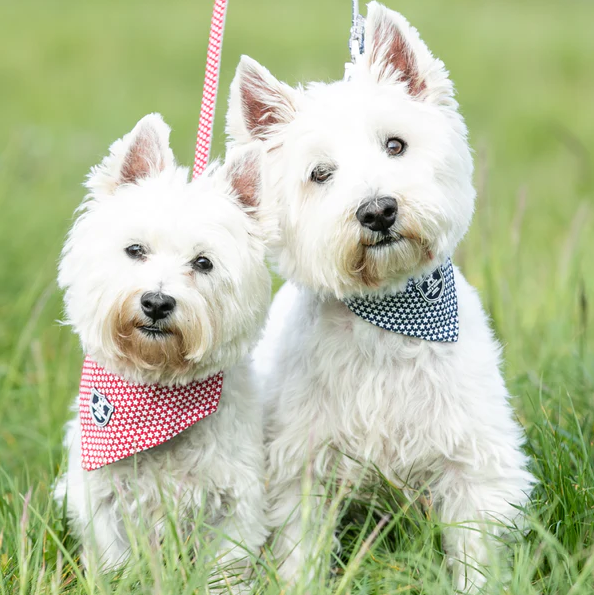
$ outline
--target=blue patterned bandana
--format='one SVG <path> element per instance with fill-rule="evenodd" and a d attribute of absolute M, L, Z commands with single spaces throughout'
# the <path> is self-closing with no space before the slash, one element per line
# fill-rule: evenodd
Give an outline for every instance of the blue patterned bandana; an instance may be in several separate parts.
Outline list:
<path fill-rule="evenodd" d="M 399 293 L 380 298 L 368 297 L 356 297 L 343 300 L 349 309 L 365 320 L 386 330 L 430 341 L 447 342 L 457 342 L 459 329 L 458 307 L 453 268 L 450 258 L 444 264 L 419 281 L 410 279 L 405 290 Z"/>

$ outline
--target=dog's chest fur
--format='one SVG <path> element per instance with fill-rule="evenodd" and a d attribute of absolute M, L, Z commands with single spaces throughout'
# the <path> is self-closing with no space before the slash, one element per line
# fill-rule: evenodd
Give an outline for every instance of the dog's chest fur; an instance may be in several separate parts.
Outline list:
<path fill-rule="evenodd" d="M 325 468 L 334 458 L 324 456 L 325 444 L 362 462 L 372 461 L 393 478 L 410 473 L 412 467 L 423 468 L 425 475 L 436 465 L 442 466 L 444 460 L 472 455 L 460 451 L 459 444 L 472 442 L 473 416 L 485 417 L 477 400 L 483 400 L 479 387 L 484 383 L 486 392 L 498 376 L 496 356 L 485 357 L 485 352 L 493 353 L 493 342 L 485 326 L 482 311 L 464 313 L 460 318 L 468 323 L 474 318 L 480 328 L 466 332 L 458 343 L 429 342 L 380 329 L 358 317 L 339 300 L 321 300 L 309 292 L 288 285 L 275 301 L 269 324 L 270 330 L 283 309 L 287 316 L 277 338 L 269 330 L 257 357 L 267 351 L 269 365 L 266 395 L 276 409 L 271 422 L 271 452 L 297 448 L 292 439 L 307 439 L 302 445 Z M 475 295 L 466 295 L 466 285 L 462 282 L 461 306 L 466 301 L 473 310 Z M 475 349 L 468 349 L 471 341 L 475 343 Z M 474 387 L 466 392 L 465 384 Z"/>

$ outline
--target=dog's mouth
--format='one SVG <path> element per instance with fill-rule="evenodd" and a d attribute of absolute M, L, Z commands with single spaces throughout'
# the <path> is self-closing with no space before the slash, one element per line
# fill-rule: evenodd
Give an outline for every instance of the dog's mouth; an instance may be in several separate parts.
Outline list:
<path fill-rule="evenodd" d="M 404 239 L 402 235 L 396 233 L 392 235 L 387 235 L 380 238 L 376 241 L 372 242 L 362 242 L 364 246 L 370 249 L 376 250 L 388 247 L 401 241 Z"/>
<path fill-rule="evenodd" d="M 162 338 L 168 336 L 172 334 L 170 330 L 154 325 L 146 325 L 137 327 L 140 332 L 144 335 L 148 337 L 157 339 Z"/>

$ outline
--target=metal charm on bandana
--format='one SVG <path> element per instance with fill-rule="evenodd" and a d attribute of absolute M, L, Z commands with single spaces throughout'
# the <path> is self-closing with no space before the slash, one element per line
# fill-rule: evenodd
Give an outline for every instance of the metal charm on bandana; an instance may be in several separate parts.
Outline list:
<path fill-rule="evenodd" d="M 458 307 L 453 266 L 449 258 L 445 263 L 420 281 L 410 279 L 405 290 L 400 293 L 379 298 L 367 297 L 357 297 L 344 300 L 349 309 L 365 320 L 386 330 L 430 341 L 447 342 L 457 342 L 459 329 Z"/>
<path fill-rule="evenodd" d="M 109 372 L 87 357 L 83 366 L 79 395 L 79 405 L 81 432 L 81 450 L 82 466 L 87 472 L 99 468 L 166 442 L 200 420 L 216 412 L 221 394 L 224 374 L 221 372 L 202 381 L 197 381 L 181 387 L 170 387 L 129 382 L 118 376 Z"/>

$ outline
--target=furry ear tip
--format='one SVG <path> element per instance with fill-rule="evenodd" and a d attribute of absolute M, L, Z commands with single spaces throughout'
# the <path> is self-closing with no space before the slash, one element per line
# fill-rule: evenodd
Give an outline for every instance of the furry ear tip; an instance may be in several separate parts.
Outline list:
<path fill-rule="evenodd" d="M 243 79 L 251 79 L 251 82 L 258 82 L 264 80 L 272 79 L 273 78 L 269 70 L 254 59 L 246 55 L 243 55 L 238 67 L 238 71 L 241 75 Z"/>
<path fill-rule="evenodd" d="M 243 93 L 243 89 L 245 84 L 250 82 L 257 74 L 262 67 L 252 58 L 246 55 L 242 55 L 238 64 L 236 70 L 231 86 L 231 92 L 229 96 L 229 102 L 230 104 L 236 99 L 240 97 Z"/>
<path fill-rule="evenodd" d="M 146 115 L 138 121 L 137 125 L 135 126 L 135 130 L 139 131 L 142 130 L 151 129 L 157 131 L 161 135 L 169 135 L 171 129 L 165 121 L 163 117 L 160 113 L 155 112 Z"/>
<path fill-rule="evenodd" d="M 164 122 L 163 116 L 159 113 L 157 112 L 153 112 L 146 115 L 138 121 L 140 122 L 138 123 L 147 122 Z"/>
<path fill-rule="evenodd" d="M 255 64 L 257 64 L 256 60 L 245 54 L 242 54 L 240 58 L 239 65 L 241 67 L 251 66 Z"/>
<path fill-rule="evenodd" d="M 367 23 L 375 28 L 379 26 L 391 26 L 396 28 L 401 31 L 406 29 L 410 26 L 409 22 L 403 14 L 397 11 L 393 10 L 382 4 L 374 0 L 368 4 Z"/>
<path fill-rule="evenodd" d="M 263 67 L 254 59 L 247 55 L 243 54 L 240 58 L 239 62 L 236 69 L 236 79 L 252 75 L 260 71 Z"/>
<path fill-rule="evenodd" d="M 394 14 L 395 11 L 391 10 L 384 5 L 374 0 L 367 4 L 367 18 L 370 20 L 374 20 L 382 17 L 386 17 L 390 13 Z"/>

